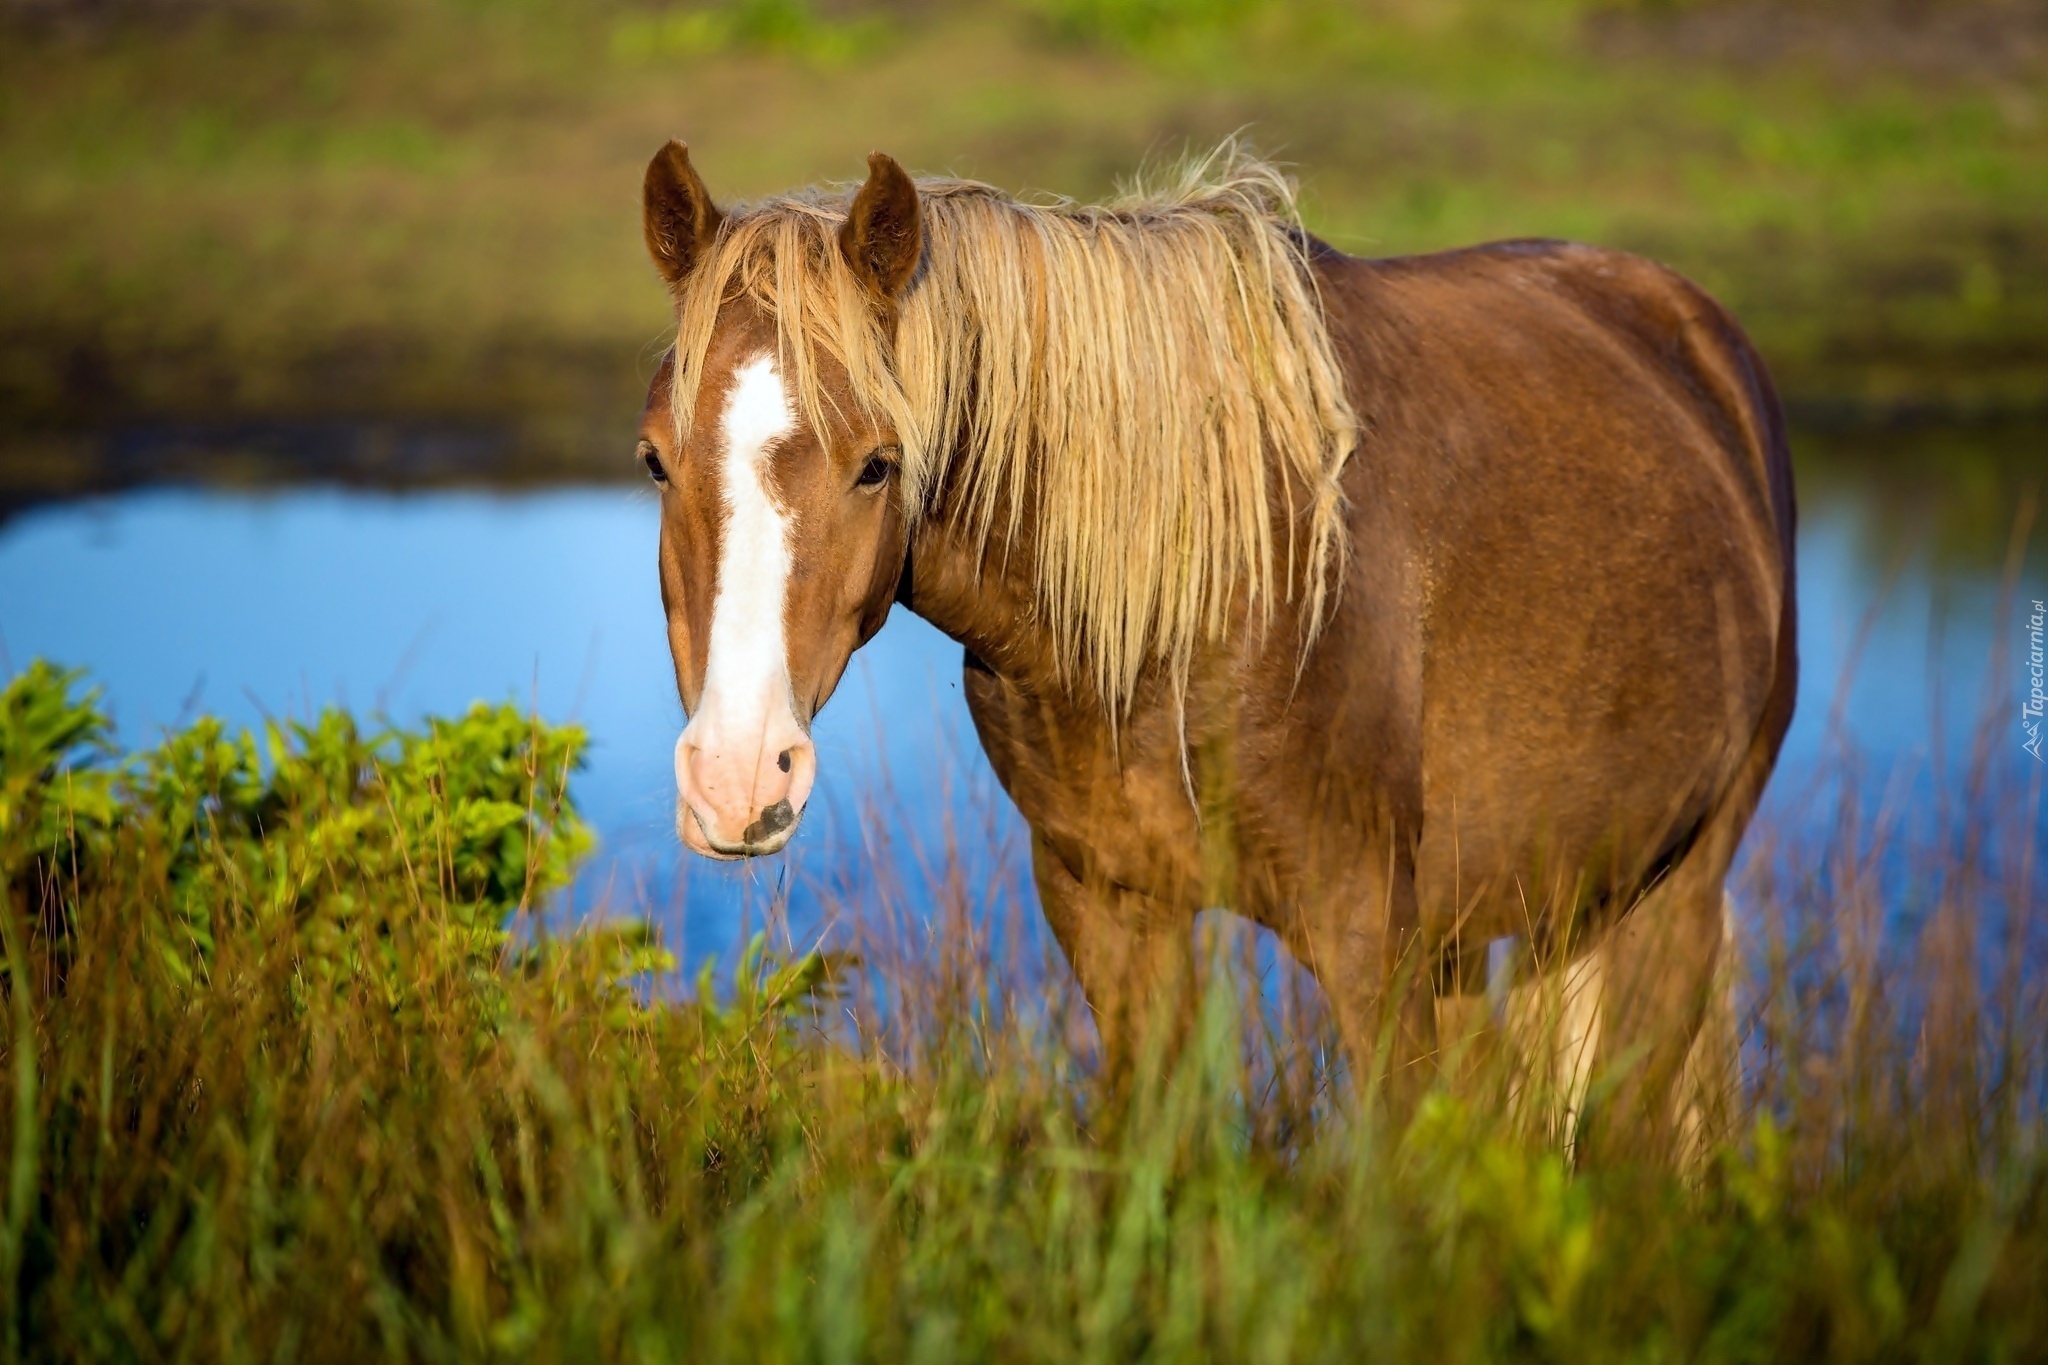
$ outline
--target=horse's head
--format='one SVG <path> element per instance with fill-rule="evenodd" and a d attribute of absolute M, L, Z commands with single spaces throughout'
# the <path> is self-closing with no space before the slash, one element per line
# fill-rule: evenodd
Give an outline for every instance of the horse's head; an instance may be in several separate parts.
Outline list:
<path fill-rule="evenodd" d="M 833 691 L 853 651 L 883 625 L 903 569 L 911 509 L 905 506 L 899 437 L 892 423 L 857 393 L 844 365 L 828 354 L 808 358 L 813 403 L 802 402 L 778 320 L 723 278 L 700 279 L 725 224 L 679 143 L 670 143 L 647 168 L 643 230 L 656 266 L 670 287 L 686 335 L 693 309 L 701 310 L 698 343 L 669 353 L 651 386 L 640 429 L 639 455 L 659 489 L 662 513 L 658 567 L 678 688 L 688 720 L 675 746 L 678 834 L 695 852 L 722 859 L 773 853 L 789 842 L 813 789 L 817 764 L 809 733 L 812 718 Z M 883 329 L 891 325 L 893 302 L 918 266 L 920 234 L 916 188 L 895 161 L 877 155 L 837 237 L 842 267 Z"/>

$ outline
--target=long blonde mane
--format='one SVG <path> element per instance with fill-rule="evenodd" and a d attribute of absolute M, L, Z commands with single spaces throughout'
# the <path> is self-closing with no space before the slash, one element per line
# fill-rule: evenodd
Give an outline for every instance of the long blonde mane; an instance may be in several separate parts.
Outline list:
<path fill-rule="evenodd" d="M 1273 167 L 1228 144 L 1153 187 L 1138 187 L 1105 206 L 1024 202 L 983 184 L 943 178 L 918 181 L 925 243 L 922 265 L 902 300 L 893 343 L 836 247 L 850 193 L 807 191 L 731 213 L 681 298 L 674 411 L 687 432 L 703 359 L 722 303 L 748 296 L 777 321 L 782 364 L 802 414 L 821 431 L 831 408 L 819 376 L 821 355 L 844 366 L 857 401 L 894 426 L 902 443 L 904 492 L 912 517 L 920 515 L 952 461 L 970 534 L 1011 545 L 1030 508 L 1037 607 L 1071 683 L 1091 685 L 1114 714 L 1122 712 L 1146 666 L 1163 662 L 1178 687 L 1199 644 L 1221 640 L 1242 608 L 1249 629 L 1264 625 L 1277 592 L 1303 601 L 1312 639 L 1342 554 L 1340 474 L 1357 434 L 1299 233 L 1290 183 Z"/>

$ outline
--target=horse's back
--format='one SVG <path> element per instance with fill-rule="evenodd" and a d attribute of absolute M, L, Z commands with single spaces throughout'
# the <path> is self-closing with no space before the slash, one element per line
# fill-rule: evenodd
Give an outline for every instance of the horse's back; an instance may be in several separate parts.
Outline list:
<path fill-rule="evenodd" d="M 1318 257 L 1333 329 L 1366 433 L 1349 473 L 1354 563 L 1340 615 L 1408 612 L 1415 630 L 1422 835 L 1415 866 L 1425 918 L 1461 916 L 1475 934 L 1517 932 L 1544 906 L 1627 901 L 1719 808 L 1758 741 L 1774 755 L 1788 715 L 1793 663 L 1792 491 L 1781 418 L 1763 365 L 1725 310 L 1677 274 L 1637 257 L 1559 242 L 1517 241 L 1430 256 L 1371 261 Z M 1335 641 L 1389 638 L 1385 619 L 1369 629 L 1335 630 Z M 1358 650 L 1356 686 L 1386 663 Z"/>

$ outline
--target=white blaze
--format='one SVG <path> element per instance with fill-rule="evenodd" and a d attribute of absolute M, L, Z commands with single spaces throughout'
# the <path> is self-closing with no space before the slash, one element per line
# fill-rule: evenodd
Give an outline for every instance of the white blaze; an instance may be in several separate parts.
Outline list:
<path fill-rule="evenodd" d="M 795 419 L 773 357 L 765 353 L 736 371 L 722 418 L 721 482 L 725 515 L 721 536 L 705 680 L 698 707 L 681 741 L 750 771 L 776 719 L 778 733 L 795 727 L 784 630 L 784 606 L 791 565 L 788 519 L 768 490 L 769 449 L 794 429 Z"/>

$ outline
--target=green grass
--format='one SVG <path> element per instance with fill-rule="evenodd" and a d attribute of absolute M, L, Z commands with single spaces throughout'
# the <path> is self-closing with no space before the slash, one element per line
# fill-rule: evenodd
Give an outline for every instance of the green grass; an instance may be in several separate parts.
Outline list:
<path fill-rule="evenodd" d="M 714 191 L 733 198 L 860 173 L 867 150 L 882 146 L 917 168 L 1095 197 L 1150 156 L 1208 143 L 1240 127 L 1299 167 L 1310 225 L 1354 251 L 1411 252 L 1506 235 L 1557 234 L 1641 249 L 1693 274 L 1735 306 L 1796 401 L 1832 411 L 2003 410 L 2048 402 L 2048 122 L 2030 6 L 1991 4 L 1596 5 L 1589 0 L 1189 0 L 1011 0 L 974 6 L 850 5 L 824 11 L 798 0 L 736 0 L 698 6 L 495 0 L 298 0 L 273 6 L 82 10 L 117 18 L 1 19 L 0 84 L 0 424 L 13 429 L 171 417 L 383 412 L 625 424 L 666 313 L 637 237 L 637 183 L 647 155 L 667 136 L 686 136 Z"/>
<path fill-rule="evenodd" d="M 1969 970 L 1991 944 L 2039 941 L 2024 805 L 2004 790 L 1976 792 L 1971 850 L 1919 887 L 1925 928 L 1885 949 L 1862 857 L 1779 858 L 1752 889 L 1772 939 L 1758 956 L 1742 1107 L 1691 1175 L 1646 1165 L 1573 1171 L 1560 1153 L 1535 1076 L 1502 1049 L 1470 1057 L 1403 1128 L 1331 1091 L 1323 1029 L 1269 1039 L 1270 1011 L 1241 1009 L 1232 946 L 1219 945 L 1196 1037 L 1177 1068 L 1149 1071 L 1121 1122 L 1092 1089 L 1079 1010 L 1058 974 L 1019 951 L 991 962 L 972 931 L 1009 910 L 933 886 L 929 948 L 870 940 L 868 961 L 750 949 L 721 975 L 678 981 L 646 935 L 623 927 L 537 935 L 531 915 L 583 839 L 565 788 L 578 738 L 497 710 L 378 738 L 337 715 L 249 740 L 204 725 L 122 758 L 76 680 L 37 665 L 0 694 L 0 862 L 7 946 L 5 1294 L 9 1354 L 34 1359 L 295 1360 L 2022 1360 L 2048 1348 L 2048 1194 L 2041 983 L 2020 972 Z"/>

